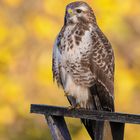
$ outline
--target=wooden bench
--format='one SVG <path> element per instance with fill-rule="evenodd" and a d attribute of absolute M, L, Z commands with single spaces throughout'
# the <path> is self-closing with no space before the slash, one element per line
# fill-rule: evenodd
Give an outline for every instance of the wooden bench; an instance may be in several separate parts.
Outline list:
<path fill-rule="evenodd" d="M 125 123 L 138 124 L 140 124 L 140 115 L 129 114 L 113 112 L 97 111 L 91 111 L 83 109 L 71 109 L 71 110 L 65 107 L 51 106 L 47 105 L 31 104 L 31 108 L 30 111 L 31 113 L 35 113 L 45 115 L 48 125 L 51 131 L 52 136 L 54 140 L 71 140 L 71 137 L 64 119 L 64 117 L 68 117 L 79 118 L 87 119 L 96 120 L 97 124 L 97 126 L 95 132 L 95 140 L 102 140 L 103 130 L 103 125 L 99 125 L 106 121 L 106 120 L 110 122 L 113 138 L 113 140 L 123 140 L 124 138 L 124 131 Z"/>

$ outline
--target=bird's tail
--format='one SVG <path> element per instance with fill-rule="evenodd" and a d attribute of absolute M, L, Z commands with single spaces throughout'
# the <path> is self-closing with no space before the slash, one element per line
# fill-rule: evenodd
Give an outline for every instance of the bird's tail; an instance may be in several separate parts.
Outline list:
<path fill-rule="evenodd" d="M 92 139 L 93 140 L 95 140 L 96 135 L 95 129 L 97 129 L 96 130 L 101 129 L 102 125 L 101 127 L 102 123 L 100 123 L 97 121 L 93 120 L 81 119 L 81 120 L 89 134 Z M 113 140 L 111 130 L 110 123 L 107 121 L 104 122 L 103 135 L 103 140 Z M 95 128 L 97 127 L 99 127 L 99 128 Z"/>

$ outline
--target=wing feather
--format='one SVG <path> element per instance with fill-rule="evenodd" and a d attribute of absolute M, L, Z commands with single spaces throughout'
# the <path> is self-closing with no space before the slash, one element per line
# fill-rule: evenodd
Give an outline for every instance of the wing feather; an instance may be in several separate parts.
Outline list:
<path fill-rule="evenodd" d="M 92 54 L 90 58 L 90 64 L 91 64 L 90 68 L 92 72 L 96 75 L 97 79 L 98 82 L 101 83 L 112 96 L 114 95 L 114 55 L 113 50 L 111 46 L 111 45 L 108 40 L 105 36 L 98 27 L 97 29 L 93 31 L 93 37 L 92 35 L 93 41 L 96 40 L 96 42 L 97 42 L 98 39 L 98 43 L 97 44 L 93 46 L 92 50 Z"/>
<path fill-rule="evenodd" d="M 60 74 L 60 69 L 61 65 L 60 60 L 61 55 L 59 49 L 60 40 L 60 36 L 58 34 L 58 38 L 57 36 L 53 49 L 52 65 L 53 78 L 54 82 L 56 79 L 58 86 L 62 85 L 62 82 Z"/>
<path fill-rule="evenodd" d="M 92 49 L 92 54 L 90 58 L 90 65 L 91 63 L 90 69 L 97 78 L 96 81 L 97 81 L 95 87 L 96 85 L 96 89 L 99 99 L 104 110 L 110 111 L 114 111 L 114 55 L 113 50 L 111 46 L 111 45 L 108 40 L 99 28 L 98 26 L 96 29 L 97 30 L 94 30 L 92 34 L 94 35 L 92 37 L 93 41 L 99 42 L 95 44 Z"/>

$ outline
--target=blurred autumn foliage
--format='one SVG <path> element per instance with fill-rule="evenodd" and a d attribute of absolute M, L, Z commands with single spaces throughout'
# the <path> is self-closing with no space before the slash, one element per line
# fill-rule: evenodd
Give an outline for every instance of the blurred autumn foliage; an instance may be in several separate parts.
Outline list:
<path fill-rule="evenodd" d="M 35 115 L 29 113 L 29 108 L 31 103 L 62 105 L 68 106 L 69 105 L 66 98 L 65 98 L 62 90 L 57 88 L 57 86 L 52 82 L 51 63 L 52 46 L 56 36 L 63 24 L 64 13 L 66 5 L 72 0 L 0 0 L 0 140 L 40 140 L 51 139 L 50 134 L 43 117 Z M 116 111 L 122 112 L 135 113 L 140 114 L 140 107 L 139 109 L 140 102 L 140 39 L 140 0 L 86 0 L 93 8 L 99 25 L 111 42 L 115 52 L 116 60 L 115 89 L 115 97 Z M 68 125 L 74 140 L 80 139 L 81 140 L 85 140 L 89 139 L 87 132 L 81 124 L 79 120 L 75 119 L 67 119 Z M 140 126 L 136 125 L 127 125 L 126 127 L 125 140 L 140 140 Z"/>

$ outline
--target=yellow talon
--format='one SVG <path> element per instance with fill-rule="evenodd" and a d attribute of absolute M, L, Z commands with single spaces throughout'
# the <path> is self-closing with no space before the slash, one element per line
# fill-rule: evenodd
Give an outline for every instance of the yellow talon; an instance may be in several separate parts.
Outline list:
<path fill-rule="evenodd" d="M 73 106 L 68 106 L 68 110 L 71 110 L 76 108 Z"/>
<path fill-rule="evenodd" d="M 70 94 L 69 93 L 65 93 L 64 96 L 69 96 Z"/>
<path fill-rule="evenodd" d="M 76 106 L 70 106 L 69 105 L 68 110 L 76 109 L 80 109 L 81 108 L 79 104 L 74 105 Z"/>
<path fill-rule="evenodd" d="M 75 108 L 78 109 L 80 109 L 81 108 L 79 104 L 76 104 Z"/>

